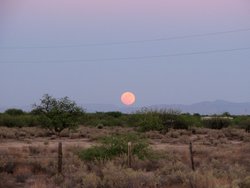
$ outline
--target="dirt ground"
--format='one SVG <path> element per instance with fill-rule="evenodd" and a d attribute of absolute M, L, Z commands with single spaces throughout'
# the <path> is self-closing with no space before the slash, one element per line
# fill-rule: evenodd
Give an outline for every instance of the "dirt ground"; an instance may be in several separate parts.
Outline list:
<path fill-rule="evenodd" d="M 167 187 L 190 188 L 190 182 L 187 186 L 179 179 L 183 176 L 191 178 L 193 182 L 191 186 L 199 188 L 207 188 L 206 185 L 209 181 L 209 187 L 214 188 L 217 183 L 222 187 L 232 187 L 250 176 L 250 135 L 242 130 L 230 129 L 218 130 L 199 129 L 195 130 L 172 130 L 164 135 L 154 131 L 142 133 L 148 140 L 150 147 L 153 151 L 164 153 L 168 158 L 157 161 L 137 161 L 133 169 L 133 173 L 143 173 L 143 176 L 147 176 L 159 173 L 157 177 L 171 178 L 167 181 L 173 183 Z M 88 127 L 82 126 L 74 132 L 67 131 L 63 132 L 61 137 L 51 136 L 45 130 L 37 128 L 0 128 L 0 174 L 3 180 L 0 184 L 0 187 L 19 188 L 40 188 L 61 187 L 60 181 L 56 175 L 57 167 L 57 157 L 58 143 L 62 142 L 63 147 L 64 167 L 67 171 L 64 178 L 65 187 L 71 187 L 77 180 L 72 180 L 76 177 L 82 177 L 81 173 L 87 173 L 85 168 L 94 168 L 88 173 L 93 174 L 96 179 L 84 180 L 90 182 L 91 187 L 95 187 L 91 182 L 99 180 L 97 175 L 106 168 L 110 168 L 110 164 L 100 164 L 94 167 L 91 163 L 84 167 L 79 168 L 82 164 L 73 151 L 88 148 L 98 144 L 98 138 L 113 134 L 125 134 L 128 132 L 135 132 L 134 128 L 123 128 L 119 127 L 98 129 L 94 127 Z M 189 171 L 184 172 L 191 167 L 189 145 L 192 141 L 194 159 L 194 163 L 198 172 L 190 175 Z M 115 173 L 108 178 L 114 178 L 118 172 L 112 172 L 113 168 L 109 173 Z M 167 177 L 165 169 L 172 169 L 169 173 Z M 123 164 L 124 159 L 120 158 L 120 163 Z M 158 181 L 158 179 L 152 179 L 152 183 Z M 177 162 L 178 166 L 170 167 Z M 126 171 L 126 168 L 118 170 L 119 171 Z M 161 186 L 147 186 L 150 187 L 163 187 Z M 95 172 L 98 167 L 100 169 Z M 177 174 L 184 173 L 181 175 Z"/>

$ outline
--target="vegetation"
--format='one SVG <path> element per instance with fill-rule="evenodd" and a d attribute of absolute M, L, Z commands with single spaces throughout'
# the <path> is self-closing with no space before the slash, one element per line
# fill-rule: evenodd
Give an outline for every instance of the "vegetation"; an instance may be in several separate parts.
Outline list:
<path fill-rule="evenodd" d="M 143 132 L 154 131 L 158 131 L 164 134 L 168 132 L 172 129 L 178 129 L 189 130 L 198 127 L 203 127 L 213 129 L 220 129 L 230 127 L 245 129 L 246 133 L 250 131 L 250 116 L 234 116 L 226 112 L 220 115 L 207 116 L 203 116 L 197 113 L 193 114 L 188 113 L 184 114 L 177 110 L 171 109 L 163 109 L 159 110 L 144 108 L 131 114 L 125 114 L 118 111 L 106 112 L 87 113 L 73 101 L 66 97 L 59 99 L 54 98 L 46 93 L 40 101 L 40 104 L 33 106 L 32 112 L 25 112 L 20 109 L 9 109 L 0 114 L 0 126 L 14 127 L 33 126 L 41 126 L 49 129 L 56 133 L 60 133 L 63 129 L 67 128 L 72 129 L 76 128 L 78 124 L 97 127 L 100 129 L 107 126 L 114 127 L 120 126 L 124 127 L 134 127 L 139 131 Z"/>
<path fill-rule="evenodd" d="M 250 132 L 250 118 L 248 118 L 240 122 L 240 124 L 239 124 L 241 128 L 245 129 L 246 132 Z"/>
<path fill-rule="evenodd" d="M 174 187 L 184 188 L 197 187 L 233 187 L 246 188 L 250 186 L 249 176 L 250 172 L 249 162 L 250 156 L 250 116 L 235 116 L 225 113 L 221 115 L 205 116 L 198 114 L 184 114 L 177 110 L 155 110 L 146 108 L 131 114 L 124 114 L 120 112 L 105 112 L 87 113 L 73 101 L 66 97 L 59 99 L 54 98 L 48 95 L 44 95 L 39 104 L 35 105 L 31 112 L 25 112 L 19 109 L 9 109 L 0 114 L 0 139 L 1 143 L 0 152 L 0 187 L 79 187 L 96 188 L 153 187 L 157 188 Z M 63 174 L 58 174 L 58 165 L 57 141 L 63 141 L 64 146 L 63 155 Z M 195 172 L 191 167 L 188 147 L 191 140 L 193 144 Z M 132 142 L 132 157 L 128 157 L 128 142 Z M 50 134 L 50 129 L 63 136 L 59 139 Z M 11 144 L 7 142 L 11 139 Z M 77 127 L 78 123 L 82 125 Z"/>
<path fill-rule="evenodd" d="M 22 127 L 26 126 L 30 127 L 33 126 L 37 126 L 39 125 L 39 121 L 37 116 L 32 115 L 28 114 L 22 115 L 11 115 L 4 113 L 5 114 L 0 114 L 0 126 L 15 127 Z"/>
<path fill-rule="evenodd" d="M 20 109 L 10 108 L 12 109 L 7 109 L 4 113 L 9 115 L 16 116 L 20 115 L 24 115 L 26 113 L 22 110 Z"/>
<path fill-rule="evenodd" d="M 84 160 L 90 161 L 97 160 L 109 160 L 117 156 L 120 156 L 128 153 L 128 142 L 131 142 L 133 147 L 132 148 L 132 155 L 134 155 L 141 159 L 143 159 L 148 156 L 149 152 L 148 145 L 146 141 L 138 135 L 129 133 L 131 134 L 116 135 L 108 136 L 107 136 L 101 139 L 101 145 L 99 146 L 95 146 L 85 150 L 79 152 L 79 157 Z"/>
<path fill-rule="evenodd" d="M 165 188 L 169 187 L 188 188 L 205 188 L 209 187 L 214 188 L 231 187 L 248 188 L 250 184 L 250 168 L 249 164 L 250 154 L 250 145 L 249 134 L 243 130 L 230 127 L 219 130 L 215 129 L 200 128 L 196 128 L 194 134 L 188 130 L 177 130 L 171 129 L 167 134 L 162 134 L 158 131 L 143 132 L 138 135 L 137 131 L 130 127 L 105 127 L 101 130 L 95 127 L 79 126 L 74 134 L 89 133 L 84 136 L 89 140 L 83 140 L 68 138 L 65 137 L 63 141 L 63 161 L 62 174 L 58 174 L 58 158 L 57 141 L 62 140 L 57 138 L 54 140 L 47 134 L 50 130 L 34 127 L 10 128 L 4 127 L 0 127 L 0 175 L 1 179 L 0 183 L 0 187 L 76 187 L 99 188 L 124 188 L 128 187 L 135 188 L 139 187 L 152 188 Z M 131 166 L 128 165 L 126 152 L 127 142 L 132 140 L 132 148 L 141 141 L 144 145 L 134 150 L 132 159 Z M 193 144 L 195 172 L 192 170 L 190 161 L 189 150 L 189 142 L 192 138 Z M 99 146 L 107 146 L 102 151 L 100 148 L 93 150 L 94 155 L 90 152 L 85 159 L 79 154 L 92 148 L 90 143 Z M 144 154 L 148 152 L 148 147 L 144 147 L 150 145 L 150 154 L 154 154 L 153 157 Z M 142 161 L 137 154 L 145 156 Z M 99 143 L 97 139 L 93 140 L 94 137 L 101 138 Z M 15 138 L 9 142 L 8 138 Z M 110 157 L 106 157 L 108 152 Z M 143 139 L 147 136 L 147 140 Z M 102 154 L 94 154 L 99 152 Z"/>
<path fill-rule="evenodd" d="M 78 122 L 78 118 L 84 113 L 83 109 L 77 105 L 74 101 L 71 101 L 68 97 L 60 98 L 62 99 L 57 99 L 52 97 L 47 94 L 45 94 L 41 100 L 39 105 L 34 105 L 33 113 L 39 114 L 40 116 L 40 121 L 44 127 L 48 128 L 51 130 L 55 131 L 56 133 L 60 133 L 63 129 L 68 128 L 72 129 L 76 127 Z"/>
<path fill-rule="evenodd" d="M 231 123 L 231 120 L 229 118 L 225 117 L 218 117 L 214 116 L 216 117 L 208 117 L 207 119 L 203 119 L 204 125 L 207 128 L 216 129 L 220 129 L 228 127 Z"/>
<path fill-rule="evenodd" d="M 247 130 L 249 130 L 249 116 L 233 116 L 229 117 L 219 116 L 203 117 L 199 115 L 183 114 L 177 111 L 171 110 L 156 110 L 144 109 L 131 114 L 124 114 L 120 112 L 106 112 L 86 113 L 73 102 L 66 97 L 62 99 L 52 99 L 58 102 L 52 109 L 54 103 L 48 95 L 47 102 L 51 104 L 51 109 L 48 111 L 45 110 L 45 103 L 35 106 L 31 112 L 25 112 L 14 109 L 6 110 L 4 113 L 0 114 L 0 126 L 14 127 L 33 126 L 41 126 L 45 128 L 48 128 L 56 132 L 60 132 L 65 128 L 75 128 L 77 124 L 99 127 L 102 128 L 106 126 L 112 126 L 110 127 L 118 126 L 135 127 L 140 131 L 144 132 L 151 131 L 158 131 L 162 133 L 166 133 L 171 129 L 188 129 L 196 127 L 202 127 L 214 129 L 218 129 L 225 128 L 230 126 Z M 59 103 L 65 103 L 65 107 L 59 106 Z"/>

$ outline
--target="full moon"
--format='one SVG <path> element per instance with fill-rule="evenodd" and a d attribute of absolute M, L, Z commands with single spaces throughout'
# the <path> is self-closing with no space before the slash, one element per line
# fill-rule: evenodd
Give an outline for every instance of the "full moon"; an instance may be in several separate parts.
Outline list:
<path fill-rule="evenodd" d="M 134 104 L 136 99 L 135 94 L 134 94 L 131 92 L 124 92 L 121 96 L 121 102 L 125 105 L 129 106 L 133 104 Z"/>

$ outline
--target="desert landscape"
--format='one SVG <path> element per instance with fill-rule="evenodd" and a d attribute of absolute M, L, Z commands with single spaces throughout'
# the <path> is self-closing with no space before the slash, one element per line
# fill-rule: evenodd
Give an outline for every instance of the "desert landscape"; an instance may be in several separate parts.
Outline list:
<path fill-rule="evenodd" d="M 153 130 L 144 132 L 138 131 L 138 127 L 116 126 L 92 126 L 82 125 L 74 130 L 65 129 L 59 135 L 53 135 L 49 130 L 39 127 L 0 127 L 0 177 L 1 175 L 0 187 L 7 188 L 17 187 L 44 188 L 64 187 L 109 188 L 123 188 L 128 187 L 135 188 L 139 187 L 162 188 L 222 188 L 231 187 L 248 188 L 250 184 L 250 135 L 243 129 L 229 127 L 220 129 L 213 129 L 198 127 L 193 127 L 189 129 L 170 129 L 165 133 Z M 102 153 L 95 155 L 95 151 L 101 150 L 100 146 L 103 145 L 102 138 L 112 138 L 113 145 L 124 147 L 124 151 L 111 156 L 102 156 Z M 128 166 L 128 156 L 126 146 L 128 135 L 132 135 L 132 149 L 138 142 L 143 142 L 143 150 L 138 151 L 144 156 L 139 156 L 132 152 L 131 164 Z M 58 174 L 58 143 L 62 142 L 62 172 Z M 190 148 L 190 141 L 192 145 L 193 170 L 192 166 Z M 116 139 L 121 140 L 125 137 L 124 144 L 122 141 L 116 144 Z M 92 148 L 96 149 L 89 153 L 84 152 Z M 114 151 L 119 149 L 114 147 Z"/>
<path fill-rule="evenodd" d="M 0 188 L 250 188 L 250 21 L 250 0 L 88 0 L 0 0 Z"/>

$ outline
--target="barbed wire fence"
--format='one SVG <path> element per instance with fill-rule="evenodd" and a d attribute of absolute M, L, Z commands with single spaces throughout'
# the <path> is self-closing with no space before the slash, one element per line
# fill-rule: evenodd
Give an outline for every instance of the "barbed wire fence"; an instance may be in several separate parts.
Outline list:
<path fill-rule="evenodd" d="M 43 156 L 33 156 L 37 154 L 33 154 L 23 155 L 17 153 L 13 153 L 3 152 L 0 150 L 0 159 L 5 160 L 10 160 L 10 161 L 18 159 L 23 160 L 30 160 L 28 159 L 40 160 L 47 159 L 54 160 L 57 165 L 57 172 L 58 174 L 62 174 L 63 166 L 63 161 L 72 158 L 63 155 L 63 146 L 62 142 L 58 142 L 57 150 L 56 155 L 52 156 L 47 156 L 49 155 Z M 0 149 L 4 148 L 5 149 L 15 148 L 16 147 L 0 146 Z M 0 170 L 1 172 L 1 168 L 5 168 L 1 165 L 3 164 L 0 164 Z M 32 146 L 29 147 L 32 148 Z"/>

